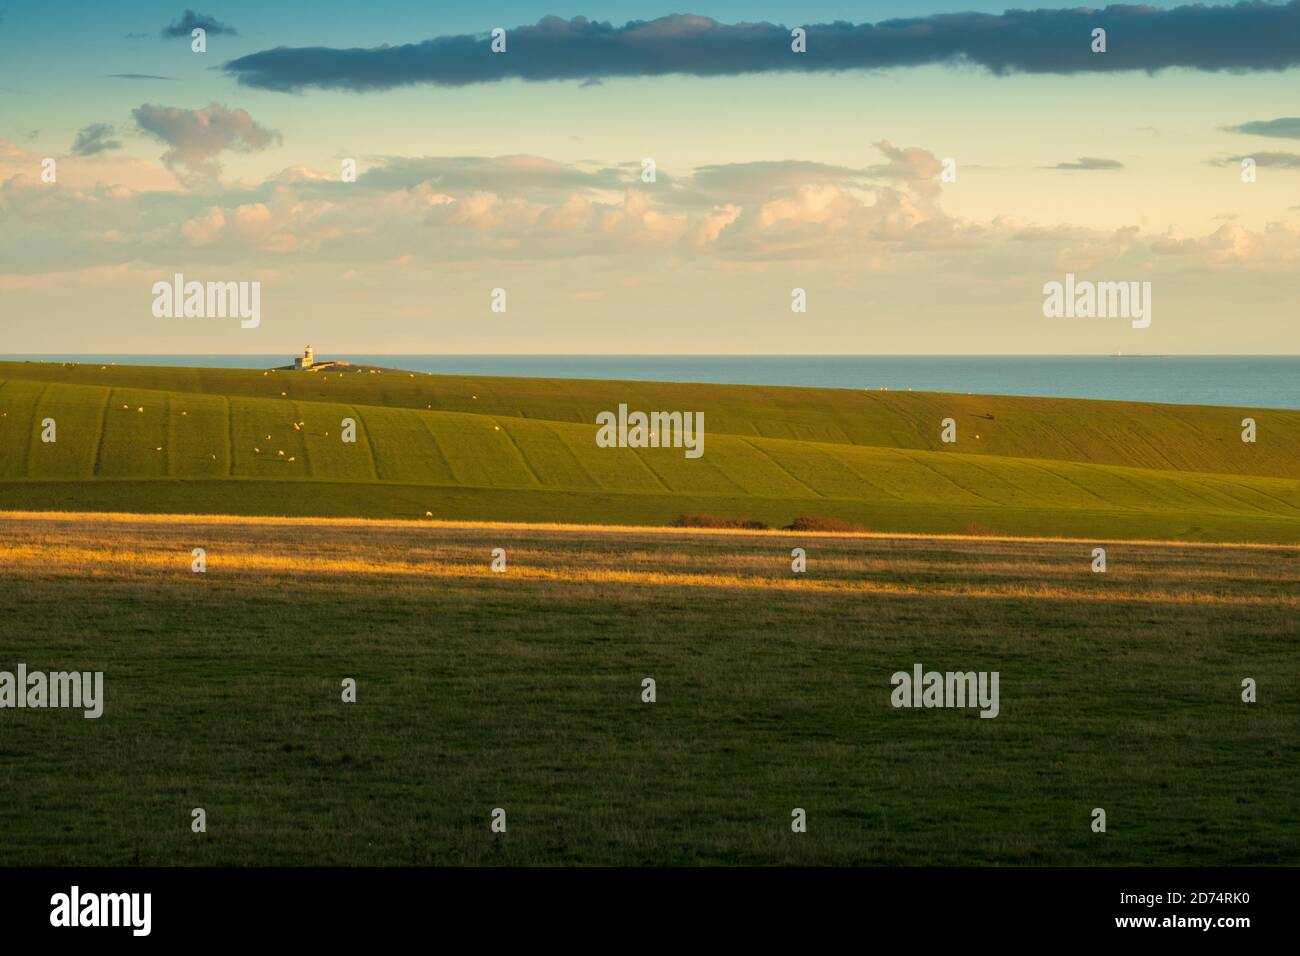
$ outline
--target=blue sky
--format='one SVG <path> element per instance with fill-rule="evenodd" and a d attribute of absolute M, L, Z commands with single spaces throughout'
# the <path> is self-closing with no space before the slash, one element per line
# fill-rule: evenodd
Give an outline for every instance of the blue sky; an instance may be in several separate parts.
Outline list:
<path fill-rule="evenodd" d="M 1300 114 L 1295 67 L 1263 60 L 1300 43 L 1289 26 L 1233 44 L 1195 20 L 1182 34 L 1111 29 L 1111 54 L 1141 62 L 1188 61 L 1194 68 L 1100 71 L 1080 52 L 1084 72 L 998 74 L 970 63 L 802 72 L 597 77 L 600 82 L 507 80 L 451 86 L 422 83 L 374 89 L 260 88 L 230 62 L 284 48 L 324 47 L 332 70 L 341 50 L 408 44 L 580 16 L 614 25 L 682 13 L 713 19 L 717 56 L 731 56 L 737 23 L 861 23 L 973 11 L 1000 15 L 1001 3 L 490 4 L 434 9 L 429 3 L 199 4 L 195 11 L 238 31 L 209 35 L 206 55 L 159 33 L 187 9 L 172 3 L 61 4 L 56 20 L 45 6 L 8 2 L 0 16 L 0 284 L 8 315 L 43 316 L 7 329 L 10 351 L 265 352 L 315 342 L 332 351 L 565 352 L 1300 352 L 1290 309 L 1300 243 L 1300 144 L 1285 120 Z M 149 315 L 148 287 L 179 270 L 199 278 L 263 281 L 268 316 L 256 333 L 217 324 L 160 324 Z M 1153 281 L 1158 318 L 1141 334 L 1120 323 L 1050 323 L 1041 316 L 1042 285 L 1070 271 L 1101 280 Z M 999 55 L 1051 64 L 1057 52 L 1025 27 Z M 509 319 L 494 319 L 484 305 L 492 287 L 511 290 Z M 809 311 L 795 318 L 788 309 L 792 287 L 808 288 Z M 342 159 L 357 160 L 358 183 L 339 182 Z M 58 162 L 58 182 L 40 182 L 44 159 Z M 657 182 L 640 181 L 642 159 L 656 160 Z M 1257 180 L 1242 182 L 1240 161 L 1257 160 Z M 955 183 L 938 178 L 945 158 L 959 171 Z M 809 58 L 831 42 L 813 33 Z M 1221 51 L 1231 69 L 1209 70 Z"/>

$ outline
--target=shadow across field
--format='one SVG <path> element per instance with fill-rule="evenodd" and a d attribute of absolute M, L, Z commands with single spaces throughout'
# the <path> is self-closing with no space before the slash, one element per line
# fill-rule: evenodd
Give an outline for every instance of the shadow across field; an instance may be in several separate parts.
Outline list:
<path fill-rule="evenodd" d="M 403 523 L 0 515 L 0 570 L 7 600 L 0 622 L 0 668 L 104 670 L 107 702 L 99 721 L 66 711 L 5 711 L 0 729 L 0 863 L 290 864 L 475 863 L 1273 864 L 1293 862 L 1300 847 L 1300 802 L 1297 798 L 1300 548 L 1107 542 L 1108 572 L 1090 572 L 1092 542 L 434 525 Z M 975 710 L 891 709 L 890 675 L 918 663 L 935 670 L 997 670 L 1001 676 L 1001 715 L 980 720 Z M 208 810 L 208 834 L 190 833 L 190 808 Z M 1259 703 L 1241 703 L 1241 678 L 1259 681 Z M 508 833 L 489 833 L 489 812 L 507 809 Z M 790 833 L 792 808 L 808 810 L 808 833 Z M 791 573 L 791 548 L 807 549 L 808 573 Z M 358 680 L 357 704 L 340 702 L 342 678 Z M 1092 808 L 1107 809 L 1108 833 L 1090 832 Z M 191 573 L 191 548 L 206 548 L 208 572 Z M 640 702 L 644 677 L 657 681 L 657 703 Z M 506 550 L 507 572 L 490 571 L 492 548 Z"/>

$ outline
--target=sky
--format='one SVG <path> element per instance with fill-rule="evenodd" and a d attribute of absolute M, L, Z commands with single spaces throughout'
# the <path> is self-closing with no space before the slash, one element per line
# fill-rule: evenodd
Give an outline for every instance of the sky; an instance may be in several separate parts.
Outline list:
<path fill-rule="evenodd" d="M 394 2 L 291 4 L 60 3 L 0 3 L 0 353 L 297 353 L 309 342 L 319 355 L 399 353 L 708 354 L 1300 354 L 1295 308 L 1300 244 L 1300 3 L 1096 8 L 955 2 L 599 4 Z M 1151 325 L 1140 329 L 1124 318 L 1044 317 L 1044 286 L 1070 274 L 1082 281 L 1150 283 Z M 261 322 L 154 316 L 154 284 L 180 273 L 190 282 L 260 282 Z M 806 30 L 806 53 L 792 52 L 792 28 Z M 505 29 L 505 52 L 492 53 L 490 32 Z M 804 289 L 806 312 L 792 312 L 792 290 Z M 1106 29 L 1106 52 L 1093 52 L 1095 27 Z M 192 50 L 193 28 L 205 29 L 206 51 Z M 505 289 L 505 312 L 492 311 L 494 289 Z"/>

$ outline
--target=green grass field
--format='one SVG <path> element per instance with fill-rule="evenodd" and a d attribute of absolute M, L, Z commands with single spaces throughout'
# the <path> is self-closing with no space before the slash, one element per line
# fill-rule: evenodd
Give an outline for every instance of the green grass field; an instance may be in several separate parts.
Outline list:
<path fill-rule="evenodd" d="M 1300 853 L 1300 703 L 1300 412 L 982 396 L 676 384 L 428 376 L 390 370 L 313 373 L 0 363 L 0 668 L 104 670 L 107 711 L 96 721 L 65 711 L 3 711 L 0 731 L 0 864 L 1277 864 Z M 921 662 L 927 669 L 999 671 L 1002 713 L 890 708 L 890 674 Z M 595 416 L 622 403 L 644 411 L 704 411 L 705 454 L 597 447 Z M 800 517 L 844 518 L 880 534 L 685 531 L 663 528 L 684 513 L 757 520 L 779 528 Z M 508 833 L 489 832 L 492 808 L 508 810 Z M 191 808 L 208 810 L 208 833 L 190 832 Z M 208 572 L 191 573 L 191 548 L 207 549 Z M 1259 681 L 1258 703 L 1241 702 L 1242 678 Z M 808 811 L 808 833 L 790 832 L 792 808 Z M 1240 441 L 1241 418 L 1257 420 L 1258 443 Z M 1108 549 L 1107 573 L 1092 573 L 1092 547 Z M 340 701 L 342 678 L 358 680 L 357 703 Z M 791 573 L 794 547 L 808 550 L 808 573 Z M 1107 810 L 1108 833 L 1090 831 L 1092 808 Z M 642 678 L 658 681 L 658 702 L 641 703 Z M 505 574 L 488 569 L 494 547 L 510 555 Z M 957 421 L 956 445 L 939 441 L 943 418 Z M 340 441 L 342 418 L 357 420 L 356 444 Z M 40 440 L 44 419 L 56 421 L 57 442 Z"/>
<path fill-rule="evenodd" d="M 0 668 L 104 670 L 105 712 L 95 721 L 70 711 L 0 711 L 0 864 L 944 864 L 1241 865 L 1294 863 L 1300 853 L 1300 654 L 1300 548 L 1108 542 L 1109 570 L 1092 574 L 1089 542 L 469 526 L 389 522 L 34 514 L 0 516 Z M 924 667 L 1000 672 L 1000 714 L 891 708 L 891 672 Z M 208 572 L 191 573 L 191 548 L 207 548 Z M 791 548 L 807 549 L 807 573 L 791 574 Z M 191 808 L 207 810 L 208 833 L 191 833 Z M 1241 702 L 1242 678 L 1258 681 L 1258 703 Z M 344 677 L 358 680 L 357 703 L 340 701 Z M 808 811 L 807 833 L 790 832 L 794 807 Z M 489 814 L 506 809 L 507 833 L 490 833 Z M 641 702 L 643 678 L 657 680 L 657 702 Z M 488 568 L 495 547 L 509 555 L 504 574 Z M 1107 811 L 1107 833 L 1089 829 L 1095 807 Z"/>
<path fill-rule="evenodd" d="M 307 373 L 0 362 L 0 508 L 505 520 L 613 524 L 664 524 L 685 512 L 702 512 L 782 526 L 799 516 L 836 516 L 883 531 L 957 532 L 969 527 L 1005 534 L 1300 543 L 1300 412 L 1030 398 L 741 386 L 432 376 L 391 370 Z M 595 445 L 596 415 L 623 402 L 634 409 L 704 411 L 706 428 L 704 457 L 688 461 L 680 449 L 607 449 Z M 1259 441 L 1241 442 L 1241 420 L 1248 415 L 1258 422 Z M 357 420 L 357 443 L 344 445 L 339 434 L 345 416 Z M 940 422 L 947 417 L 957 422 L 957 443 L 940 442 Z M 41 421 L 57 422 L 57 443 L 41 442 Z"/>

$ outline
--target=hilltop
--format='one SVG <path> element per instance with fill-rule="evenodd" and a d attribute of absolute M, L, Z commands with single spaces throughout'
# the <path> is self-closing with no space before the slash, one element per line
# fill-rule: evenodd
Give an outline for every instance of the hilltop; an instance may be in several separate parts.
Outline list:
<path fill-rule="evenodd" d="M 1002 533 L 1300 542 L 1300 411 L 974 395 L 750 386 L 453 376 L 356 367 L 303 372 L 4 362 L 0 372 L 0 509 L 20 508 L 664 524 L 685 511 L 787 524 L 796 516 L 821 515 L 853 520 L 879 530 L 953 532 L 973 527 Z M 691 462 L 677 449 L 603 449 L 595 446 L 596 415 L 621 403 L 644 410 L 702 410 L 708 436 L 705 456 Z M 58 443 L 41 443 L 39 422 L 49 416 L 58 422 Z M 1253 445 L 1239 440 L 1242 417 L 1255 418 L 1260 439 Z M 338 440 L 344 417 L 358 423 L 355 445 Z M 943 418 L 956 421 L 957 443 L 939 440 Z"/>

